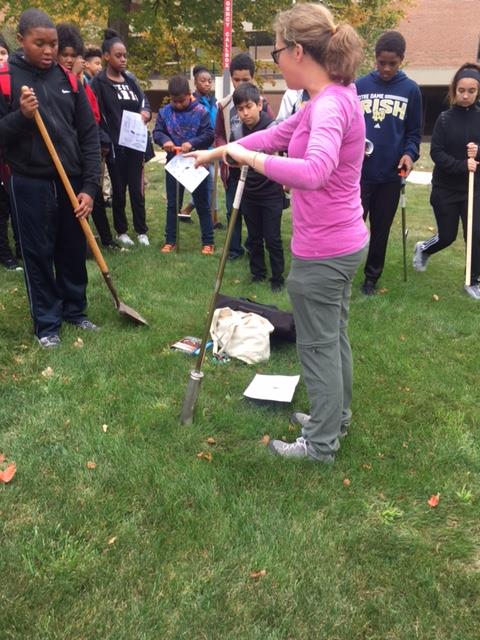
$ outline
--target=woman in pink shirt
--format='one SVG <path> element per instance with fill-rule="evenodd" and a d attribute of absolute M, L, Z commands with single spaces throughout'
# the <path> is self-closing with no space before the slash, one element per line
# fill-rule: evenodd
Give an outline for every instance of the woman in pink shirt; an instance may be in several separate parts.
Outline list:
<path fill-rule="evenodd" d="M 336 26 L 329 11 L 319 4 L 295 4 L 291 9 L 279 14 L 275 20 L 276 42 L 272 57 L 281 70 L 289 89 L 306 89 L 311 97 L 302 109 L 276 127 L 254 133 L 238 142 L 210 152 L 194 152 L 198 164 L 206 164 L 214 158 L 227 153 L 239 164 L 247 164 L 255 171 L 291 188 L 293 232 L 291 246 L 293 256 L 287 286 L 293 309 L 297 332 L 297 349 L 310 402 L 310 414 L 295 412 L 291 420 L 302 428 L 302 434 L 293 444 L 273 439 L 268 446 L 275 453 L 286 457 L 305 458 L 332 464 L 351 418 L 352 380 L 352 357 L 347 332 L 349 303 L 352 280 L 361 261 L 368 241 L 368 232 L 363 220 L 359 183 L 365 147 L 365 129 L 363 113 L 352 81 L 361 58 L 362 44 L 355 30 L 348 25 Z M 274 152 L 288 150 L 288 157 L 274 156 Z"/>

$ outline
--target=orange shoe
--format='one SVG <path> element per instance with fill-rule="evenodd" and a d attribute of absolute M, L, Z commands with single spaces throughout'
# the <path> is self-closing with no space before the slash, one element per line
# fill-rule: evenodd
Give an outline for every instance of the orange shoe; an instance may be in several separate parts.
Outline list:
<path fill-rule="evenodd" d="M 213 255 L 214 253 L 214 245 L 204 245 L 201 251 L 202 254 L 205 255 Z"/>
<path fill-rule="evenodd" d="M 162 247 L 160 251 L 163 253 L 167 253 L 174 252 L 176 248 L 176 244 L 165 243 L 163 247 Z"/>

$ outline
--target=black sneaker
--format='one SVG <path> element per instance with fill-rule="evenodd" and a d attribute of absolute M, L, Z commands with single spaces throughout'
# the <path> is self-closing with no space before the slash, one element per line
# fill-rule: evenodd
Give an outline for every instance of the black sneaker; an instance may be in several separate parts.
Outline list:
<path fill-rule="evenodd" d="M 280 292 L 284 289 L 284 282 L 282 281 L 271 281 L 271 291 L 275 293 Z"/>
<path fill-rule="evenodd" d="M 362 285 L 361 287 L 361 291 L 364 295 L 369 296 L 377 295 L 376 294 L 376 282 L 371 280 L 366 279 Z"/>
<path fill-rule="evenodd" d="M 264 282 L 266 280 L 266 276 L 262 275 L 255 275 L 255 274 L 251 276 L 251 282 L 254 283 Z"/>
<path fill-rule="evenodd" d="M 104 248 L 113 250 L 117 250 L 121 248 L 119 243 L 118 243 L 112 239 L 111 241 L 107 242 L 102 242 L 103 249 Z"/>
<path fill-rule="evenodd" d="M 23 271 L 23 269 L 19 264 L 16 259 L 12 258 L 8 258 L 1 262 L 5 268 L 10 271 Z"/>

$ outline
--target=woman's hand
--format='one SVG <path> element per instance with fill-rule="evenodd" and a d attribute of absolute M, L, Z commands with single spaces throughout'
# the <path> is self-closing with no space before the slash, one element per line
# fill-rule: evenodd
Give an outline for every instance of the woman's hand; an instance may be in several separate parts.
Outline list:
<path fill-rule="evenodd" d="M 87 218 L 91 212 L 93 208 L 93 199 L 87 194 L 81 191 L 77 197 L 79 203 L 79 207 L 74 210 L 75 216 L 79 219 L 83 218 Z"/>
<path fill-rule="evenodd" d="M 246 149 L 241 145 L 235 142 L 233 142 L 226 145 L 223 155 L 223 159 L 227 164 L 231 164 L 231 159 L 233 159 L 237 165 L 241 165 L 248 164 L 252 157 L 252 152 Z"/>
<path fill-rule="evenodd" d="M 23 91 L 20 97 L 20 109 L 25 118 L 31 119 L 34 118 L 35 111 L 39 108 L 39 103 L 32 89 L 28 88 L 30 89 Z"/>
<path fill-rule="evenodd" d="M 473 158 L 469 157 L 467 160 L 467 165 L 468 171 L 474 172 L 476 171 L 478 166 L 478 162 Z"/>
<path fill-rule="evenodd" d="M 475 143 L 471 142 L 467 144 L 467 157 L 470 158 L 476 158 L 478 153 L 478 145 Z"/>
<path fill-rule="evenodd" d="M 195 159 L 195 165 L 194 163 L 195 168 L 202 166 L 208 167 L 215 158 L 214 153 L 215 150 L 196 150 L 185 154 L 185 157 L 190 157 Z"/>

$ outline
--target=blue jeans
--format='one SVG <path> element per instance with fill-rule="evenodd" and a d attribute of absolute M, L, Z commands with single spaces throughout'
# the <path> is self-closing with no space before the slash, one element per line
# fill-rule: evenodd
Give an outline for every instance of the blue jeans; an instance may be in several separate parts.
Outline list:
<path fill-rule="evenodd" d="M 214 170 L 214 163 L 211 163 L 208 168 L 209 172 L 208 180 L 209 184 L 209 191 L 208 189 L 209 197 L 209 207 L 211 211 L 212 206 L 213 184 L 215 171 Z M 195 204 L 192 197 L 188 205 L 191 206 L 193 211 L 195 208 Z M 214 210 L 217 211 L 218 209 L 218 198 L 217 196 L 214 205 Z"/>
<path fill-rule="evenodd" d="M 173 176 L 168 172 L 166 172 L 167 210 L 167 215 L 165 233 L 165 241 L 169 244 L 176 244 L 176 229 L 177 215 L 182 206 L 184 191 L 184 187 L 178 182 L 178 203 L 177 200 L 177 182 Z M 209 183 L 208 176 L 207 176 L 192 194 L 193 199 L 199 219 L 201 228 L 201 237 L 203 245 L 214 245 L 214 236 L 209 204 Z"/>

